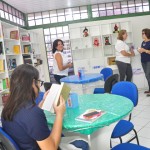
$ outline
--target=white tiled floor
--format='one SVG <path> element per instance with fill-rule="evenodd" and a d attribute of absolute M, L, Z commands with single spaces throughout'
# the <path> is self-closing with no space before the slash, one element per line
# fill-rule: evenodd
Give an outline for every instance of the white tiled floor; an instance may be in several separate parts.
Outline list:
<path fill-rule="evenodd" d="M 138 107 L 135 107 L 133 111 L 132 116 L 131 122 L 133 123 L 138 134 L 140 145 L 150 148 L 150 97 L 147 97 L 145 93 L 144 95 L 144 90 L 140 90 L 139 93 L 139 102 L 137 106 Z M 132 131 L 130 134 L 123 137 L 123 140 L 124 142 L 128 140 L 132 137 L 134 133 Z M 118 144 L 119 140 L 115 139 L 114 141 L 113 139 L 113 146 L 117 144 Z M 133 141 L 132 142 L 132 143 L 136 143 L 136 140 L 135 140 Z"/>

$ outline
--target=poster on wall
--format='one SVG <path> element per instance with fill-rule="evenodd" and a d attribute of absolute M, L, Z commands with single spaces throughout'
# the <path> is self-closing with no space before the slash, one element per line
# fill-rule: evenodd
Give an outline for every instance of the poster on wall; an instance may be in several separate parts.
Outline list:
<path fill-rule="evenodd" d="M 113 24 L 113 33 L 119 33 L 120 28 L 118 23 L 114 23 L 116 24 Z"/>
<path fill-rule="evenodd" d="M 88 28 L 86 27 L 81 29 L 82 37 L 88 37 L 90 32 Z"/>
<path fill-rule="evenodd" d="M 101 46 L 101 42 L 100 37 L 96 36 L 98 37 L 94 37 L 93 36 L 92 41 L 94 47 L 98 47 Z"/>
<path fill-rule="evenodd" d="M 109 35 L 105 35 L 107 36 L 103 36 L 103 39 L 104 45 L 111 45 L 111 40 Z"/>

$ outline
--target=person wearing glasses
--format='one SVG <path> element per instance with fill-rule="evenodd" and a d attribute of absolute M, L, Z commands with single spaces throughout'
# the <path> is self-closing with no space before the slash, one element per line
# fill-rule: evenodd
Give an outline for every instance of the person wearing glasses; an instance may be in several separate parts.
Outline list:
<path fill-rule="evenodd" d="M 70 62 L 68 62 L 67 58 L 63 53 L 63 47 L 64 45 L 62 40 L 58 39 L 53 42 L 53 47 L 52 51 L 54 59 L 53 60 L 53 71 L 54 77 L 58 84 L 59 83 L 60 85 L 60 79 L 64 77 L 68 76 L 68 69 L 72 67 L 74 65 Z"/>
<path fill-rule="evenodd" d="M 127 37 L 128 37 L 127 32 L 126 30 L 121 30 L 120 32 L 119 30 L 117 41 L 115 45 L 116 55 L 116 64 L 118 68 L 120 76 L 120 81 L 125 81 L 123 80 L 130 81 L 131 81 L 133 73 L 132 72 L 131 61 L 131 57 L 133 57 L 135 55 L 132 47 L 131 50 L 128 45 L 127 45 L 125 41 L 126 41 Z"/>
<path fill-rule="evenodd" d="M 56 116 L 53 127 L 51 131 L 48 127 L 46 117 L 43 110 L 35 103 L 35 100 L 38 95 L 41 83 L 42 83 L 39 79 L 39 73 L 37 69 L 30 65 L 26 64 L 21 64 L 23 65 L 18 66 L 13 72 L 11 76 L 10 83 L 10 95 L 2 111 L 1 119 L 2 123 L 2 126 L 5 132 L 7 132 L 17 144 L 21 150 L 41 150 L 55 150 L 60 149 L 59 144 L 61 148 L 61 142 L 60 144 L 61 138 L 62 128 L 63 116 L 66 108 L 64 99 L 60 96 L 60 103 L 58 106 L 54 105 L 54 109 L 56 114 Z M 85 141 L 80 141 L 80 145 L 76 145 L 86 150 L 88 150 L 88 145 Z M 48 93 L 47 91 L 44 95 L 43 102 L 45 98 L 46 97 Z M 72 143 L 72 147 L 75 144 L 77 143 Z"/>
<path fill-rule="evenodd" d="M 141 63 L 146 77 L 148 84 L 149 89 L 143 93 L 146 93 L 148 97 L 149 95 L 150 97 L 150 29 L 147 28 L 142 30 L 142 35 L 143 41 L 141 45 L 141 49 L 140 47 L 138 51 L 141 53 Z"/>

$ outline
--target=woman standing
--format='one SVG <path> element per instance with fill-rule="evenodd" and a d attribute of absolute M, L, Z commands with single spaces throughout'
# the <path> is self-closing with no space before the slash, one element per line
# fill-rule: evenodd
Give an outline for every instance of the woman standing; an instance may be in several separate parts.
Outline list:
<path fill-rule="evenodd" d="M 72 63 L 68 63 L 68 61 L 64 54 L 63 53 L 63 47 L 64 45 L 62 40 L 58 39 L 54 41 L 53 44 L 53 48 L 52 50 L 54 59 L 53 63 L 53 67 L 54 71 L 53 70 L 55 80 L 60 84 L 60 79 L 64 77 L 68 76 L 68 68 L 70 68 L 74 65 Z"/>
<path fill-rule="evenodd" d="M 116 55 L 116 64 L 118 68 L 120 76 L 120 81 L 125 81 L 123 80 L 130 81 L 131 81 L 132 77 L 132 72 L 131 61 L 131 57 L 135 55 L 133 49 L 130 50 L 129 46 L 125 43 L 125 39 L 126 40 L 128 35 L 127 34 L 126 30 L 122 30 L 118 33 L 118 37 L 116 45 L 115 43 Z"/>
<path fill-rule="evenodd" d="M 142 42 L 141 47 L 139 50 L 139 51 L 141 54 L 141 61 L 143 69 L 145 73 L 146 79 L 147 79 L 149 88 L 148 91 L 143 92 L 148 94 L 146 95 L 149 96 L 150 96 L 150 29 L 146 29 L 148 28 L 142 30 L 142 37 L 144 41 Z"/>

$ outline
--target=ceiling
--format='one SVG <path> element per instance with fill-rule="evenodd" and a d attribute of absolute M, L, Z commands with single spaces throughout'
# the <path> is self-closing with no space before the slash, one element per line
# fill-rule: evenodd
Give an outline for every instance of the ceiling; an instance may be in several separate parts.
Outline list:
<path fill-rule="evenodd" d="M 3 0 L 7 3 L 21 11 L 25 13 L 37 12 L 42 11 L 58 9 L 63 8 L 79 6 L 87 5 L 91 4 L 104 3 L 115 1 L 122 1 L 120 0 Z"/>

